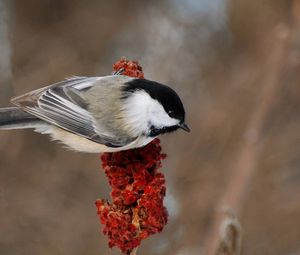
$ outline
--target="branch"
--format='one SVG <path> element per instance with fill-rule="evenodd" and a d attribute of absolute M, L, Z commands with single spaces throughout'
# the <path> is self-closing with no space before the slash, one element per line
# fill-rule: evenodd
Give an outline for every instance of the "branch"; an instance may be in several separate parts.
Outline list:
<path fill-rule="evenodd" d="M 244 134 L 244 139 L 242 142 L 242 148 L 237 158 L 236 164 L 233 168 L 233 174 L 227 188 L 218 203 L 215 214 L 212 221 L 212 228 L 208 235 L 206 240 L 203 254 L 210 255 L 221 254 L 232 255 L 240 253 L 241 233 L 240 225 L 237 218 L 240 213 L 245 201 L 254 174 L 257 168 L 256 166 L 262 145 L 262 130 L 266 118 L 273 106 L 278 88 L 280 84 L 280 79 L 285 61 L 286 52 L 288 47 L 289 30 L 286 24 L 278 24 L 270 36 L 273 40 L 273 49 L 267 51 L 273 53 L 269 55 L 265 65 L 265 75 L 261 81 L 261 86 L 262 90 L 260 96 L 259 101 L 253 111 Z"/>

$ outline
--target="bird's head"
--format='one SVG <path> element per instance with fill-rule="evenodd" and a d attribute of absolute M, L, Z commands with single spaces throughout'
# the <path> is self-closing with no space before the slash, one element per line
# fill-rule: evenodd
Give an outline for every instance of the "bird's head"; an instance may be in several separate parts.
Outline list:
<path fill-rule="evenodd" d="M 126 121 L 128 122 L 128 126 L 132 131 L 132 133 L 141 134 L 151 137 L 155 137 L 161 134 L 172 132 L 180 128 L 190 133 L 189 127 L 185 123 L 185 111 L 181 100 L 175 91 L 168 86 L 155 82 L 143 79 L 132 79 L 124 85 L 123 93 L 124 107 L 123 111 L 125 114 Z"/>

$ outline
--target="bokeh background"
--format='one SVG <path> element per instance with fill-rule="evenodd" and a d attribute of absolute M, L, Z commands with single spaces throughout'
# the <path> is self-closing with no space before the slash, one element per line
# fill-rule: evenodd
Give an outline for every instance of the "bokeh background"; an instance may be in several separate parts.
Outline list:
<path fill-rule="evenodd" d="M 112 64 L 122 56 L 138 60 L 144 68 L 146 78 L 169 84 L 180 94 L 184 102 L 192 133 L 179 132 L 161 137 L 163 148 L 169 157 L 164 162 L 163 171 L 166 175 L 168 188 L 166 202 L 170 215 L 169 222 L 163 232 L 143 242 L 138 254 L 191 255 L 209 253 L 222 237 L 218 230 L 229 211 L 235 227 L 235 242 L 242 237 L 241 255 L 293 255 L 300 254 L 300 8 L 298 0 L 177 0 L 144 1 L 98 0 L 0 0 L 0 107 L 8 106 L 10 97 L 56 82 L 72 75 L 94 76 L 111 74 Z M 94 202 L 98 198 L 109 198 L 109 190 L 104 174 L 100 167 L 99 155 L 81 154 L 64 150 L 59 144 L 51 143 L 48 138 L 28 130 L 0 132 L 0 254 L 10 255 L 29 254 L 56 255 L 65 254 L 79 255 L 120 254 L 117 250 L 108 248 L 106 237 L 102 236 Z M 228 254 L 225 248 L 217 254 Z"/>

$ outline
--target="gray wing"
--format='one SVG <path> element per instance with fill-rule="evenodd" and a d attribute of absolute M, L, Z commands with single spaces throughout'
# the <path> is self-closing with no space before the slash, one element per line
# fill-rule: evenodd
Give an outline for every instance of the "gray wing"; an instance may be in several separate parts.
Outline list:
<path fill-rule="evenodd" d="M 109 129 L 105 134 L 97 132 L 97 128 L 95 124 L 95 119 L 88 110 L 88 105 L 84 97 L 82 92 L 87 90 L 92 87 L 94 83 L 98 81 L 102 77 L 74 77 L 69 79 L 29 93 L 11 100 L 12 103 L 20 107 L 25 111 L 51 124 L 98 143 L 113 147 L 120 147 L 125 145 L 132 141 L 131 139 L 125 142 L 110 134 Z"/>

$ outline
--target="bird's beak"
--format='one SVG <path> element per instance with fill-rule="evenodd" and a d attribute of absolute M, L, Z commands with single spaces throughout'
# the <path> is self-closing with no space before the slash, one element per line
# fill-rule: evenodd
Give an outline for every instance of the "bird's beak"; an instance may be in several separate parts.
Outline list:
<path fill-rule="evenodd" d="M 187 132 L 190 132 L 191 131 L 189 127 L 188 128 L 187 124 L 184 123 L 180 123 L 179 126 L 180 128 Z"/>

